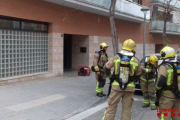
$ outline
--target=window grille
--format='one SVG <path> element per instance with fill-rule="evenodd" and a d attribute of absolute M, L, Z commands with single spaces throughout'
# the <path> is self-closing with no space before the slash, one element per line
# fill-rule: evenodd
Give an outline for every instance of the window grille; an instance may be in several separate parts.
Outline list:
<path fill-rule="evenodd" d="M 5 30 L 0 30 L 0 79 L 3 78 L 18 76 L 37 73 L 44 72 L 48 71 L 48 33 L 28 32 L 21 31 Z"/>

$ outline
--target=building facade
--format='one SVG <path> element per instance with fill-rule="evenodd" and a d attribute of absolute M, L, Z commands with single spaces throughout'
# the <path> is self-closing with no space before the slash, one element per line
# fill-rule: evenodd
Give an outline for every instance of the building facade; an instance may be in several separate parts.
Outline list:
<path fill-rule="evenodd" d="M 155 52 L 159 51 L 163 46 L 162 43 L 163 39 L 162 38 L 163 29 L 164 25 L 163 14 L 165 9 L 164 9 L 167 5 L 167 1 L 165 0 L 151 0 L 151 18 L 150 33 L 152 37 L 151 40 L 151 42 L 155 43 Z M 170 3 L 170 5 L 171 11 L 167 21 L 166 30 L 167 36 L 169 40 L 168 42 L 167 40 L 168 45 L 171 46 L 177 50 L 175 51 L 180 51 L 180 16 L 180 1 L 178 0 L 172 0 Z"/>
<path fill-rule="evenodd" d="M 109 15 L 110 0 L 33 0 L 1 0 L 0 3 L 1 6 L 0 13 L 0 81 L 4 81 L 5 84 L 12 81 L 23 81 L 37 79 L 41 79 L 63 75 L 64 69 L 78 69 L 79 66 L 91 66 L 93 61 L 94 53 L 99 50 L 99 46 L 101 42 L 107 42 L 110 46 L 107 51 L 109 58 L 113 56 L 113 52 L 111 36 L 110 22 L 108 17 Z M 140 59 L 142 59 L 143 47 L 143 41 L 144 15 L 140 9 L 144 6 L 150 7 L 150 0 L 140 1 L 142 0 L 117 0 L 115 16 L 116 20 L 115 20 L 117 31 L 119 38 L 119 48 L 121 50 L 122 42 L 127 39 L 133 39 L 136 43 L 136 49 L 137 53 L 136 56 Z M 146 28 L 146 54 L 156 52 L 156 44 L 162 44 L 161 39 L 161 35 L 158 33 L 149 32 L 149 27 Z M 178 37 L 171 34 L 173 41 L 172 45 L 179 47 Z M 149 23 L 150 17 L 150 12 L 147 13 L 147 20 Z"/>

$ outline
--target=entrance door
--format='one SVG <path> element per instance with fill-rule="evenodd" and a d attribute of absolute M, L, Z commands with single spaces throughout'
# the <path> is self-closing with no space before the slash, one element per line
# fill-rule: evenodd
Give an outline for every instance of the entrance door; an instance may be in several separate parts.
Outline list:
<path fill-rule="evenodd" d="M 72 67 L 72 35 L 68 34 L 64 34 L 64 69 L 71 69 Z"/>
<path fill-rule="evenodd" d="M 155 47 L 155 53 L 160 53 L 161 49 L 164 47 L 163 44 L 156 44 Z"/>

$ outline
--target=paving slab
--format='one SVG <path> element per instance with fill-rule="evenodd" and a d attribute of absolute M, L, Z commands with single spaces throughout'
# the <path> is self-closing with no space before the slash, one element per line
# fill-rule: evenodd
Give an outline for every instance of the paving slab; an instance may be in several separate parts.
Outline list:
<path fill-rule="evenodd" d="M 96 96 L 95 90 L 96 84 L 94 73 L 89 76 L 78 76 L 74 73 L 70 74 L 69 73 L 62 77 L 49 78 L 42 80 L 38 80 L 28 81 L 20 83 L 11 84 L 11 85 L 0 86 L 0 120 L 61 120 L 66 119 L 91 107 L 96 104 L 101 103 L 102 99 Z M 105 87 L 105 92 L 107 92 L 108 86 L 107 84 Z"/>

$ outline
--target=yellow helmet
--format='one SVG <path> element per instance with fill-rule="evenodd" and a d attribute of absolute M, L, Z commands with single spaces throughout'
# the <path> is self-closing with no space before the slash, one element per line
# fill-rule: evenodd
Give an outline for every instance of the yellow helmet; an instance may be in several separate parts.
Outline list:
<path fill-rule="evenodd" d="M 161 59 L 174 58 L 176 54 L 174 49 L 168 46 L 164 47 L 160 52 L 161 56 Z"/>
<path fill-rule="evenodd" d="M 109 47 L 109 45 L 104 42 L 100 44 L 100 50 L 104 50 L 105 47 Z"/>
<path fill-rule="evenodd" d="M 151 55 L 148 59 L 147 63 L 149 64 L 156 65 L 158 64 L 158 59 L 155 55 Z"/>
<path fill-rule="evenodd" d="M 132 51 L 133 51 L 136 45 L 134 41 L 131 39 L 127 39 L 129 40 L 125 40 L 122 47 L 123 50 Z"/>

